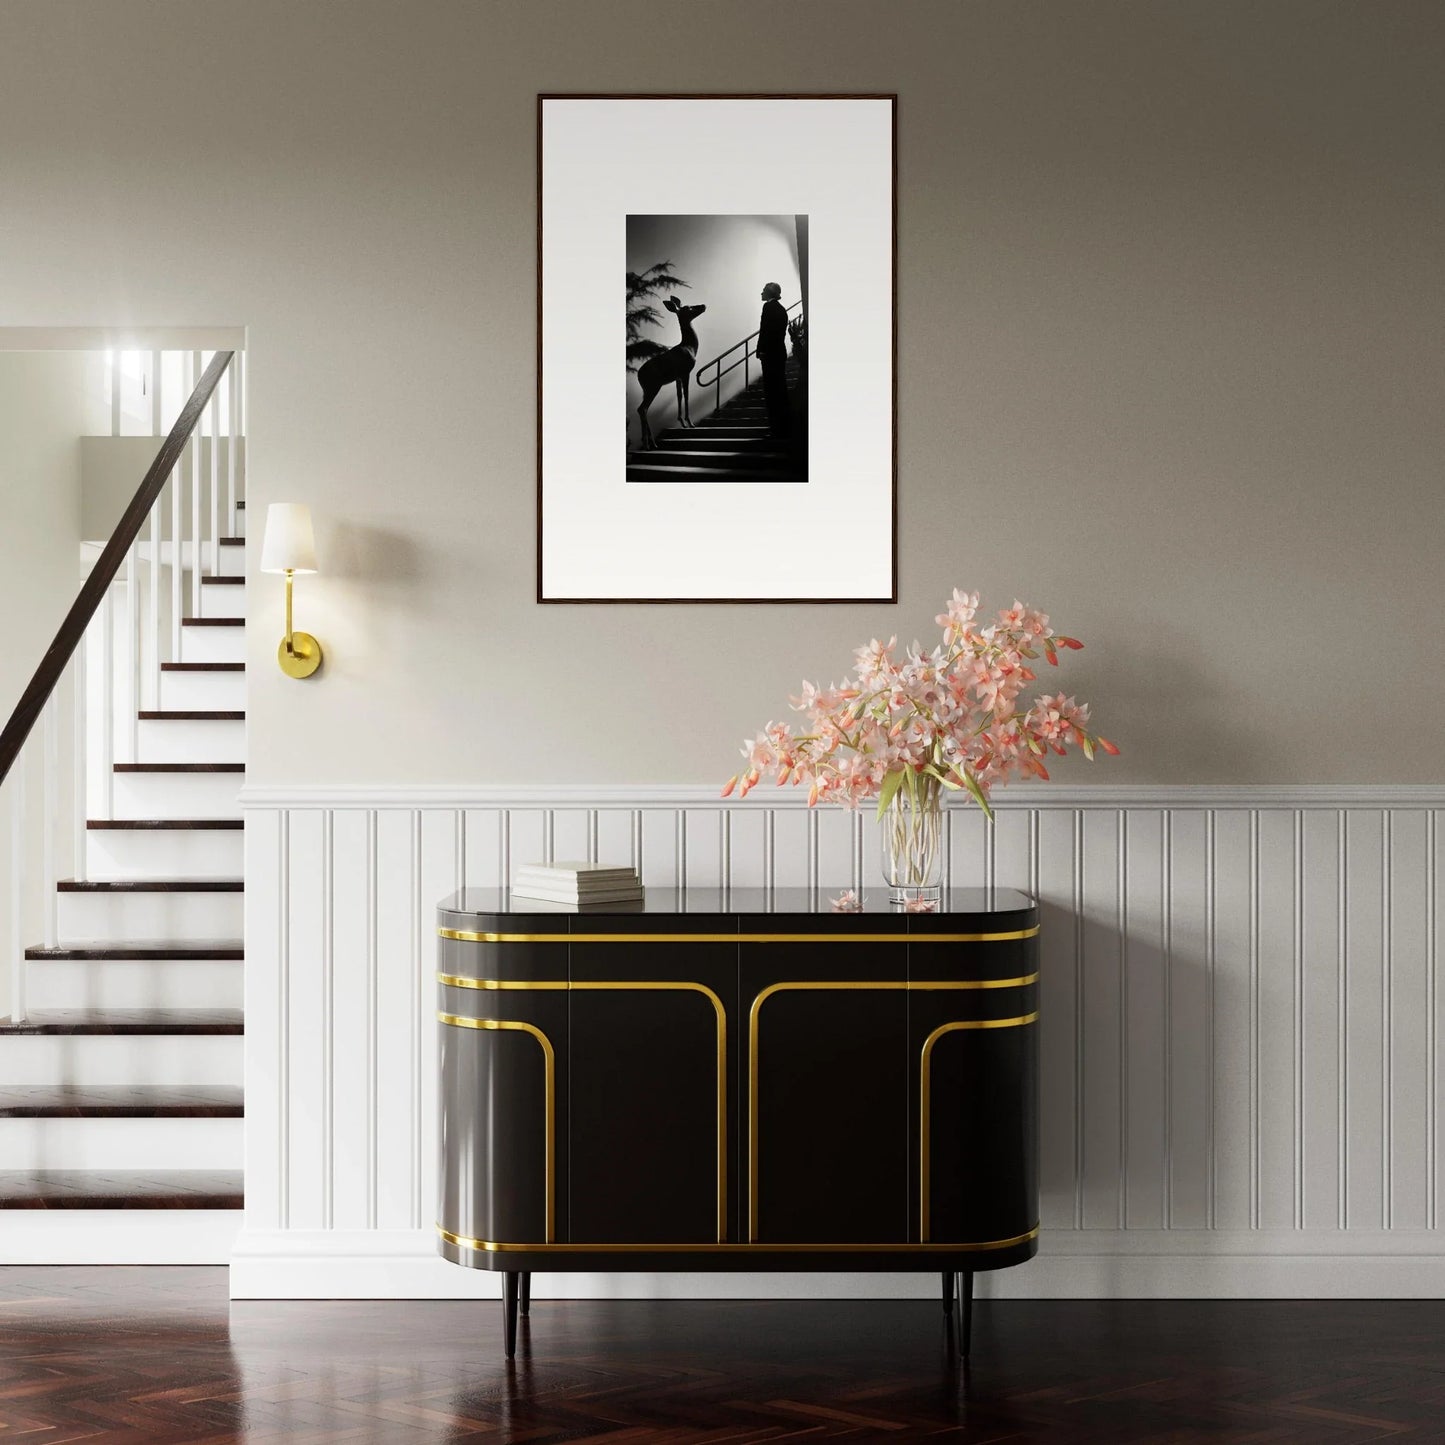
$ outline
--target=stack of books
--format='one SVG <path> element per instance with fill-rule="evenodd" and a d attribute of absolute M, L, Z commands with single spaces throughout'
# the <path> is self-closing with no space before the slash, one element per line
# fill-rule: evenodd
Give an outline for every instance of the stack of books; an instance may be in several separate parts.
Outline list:
<path fill-rule="evenodd" d="M 512 897 L 580 908 L 626 908 L 643 902 L 644 894 L 636 869 L 578 862 L 560 862 L 549 865 L 527 865 L 519 868 L 512 889 Z"/>

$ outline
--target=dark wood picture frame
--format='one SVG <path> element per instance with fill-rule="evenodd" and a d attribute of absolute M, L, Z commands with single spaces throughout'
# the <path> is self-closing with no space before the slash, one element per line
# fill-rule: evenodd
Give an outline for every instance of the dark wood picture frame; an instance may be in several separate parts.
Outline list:
<path fill-rule="evenodd" d="M 536 423 L 536 601 L 544 605 L 819 605 L 873 603 L 898 604 L 898 440 L 897 364 L 898 348 L 898 94 L 887 92 L 828 92 L 824 93 L 726 92 L 671 93 L 649 92 L 545 92 L 537 95 L 536 130 L 536 354 L 537 376 Z M 797 100 L 888 101 L 890 106 L 890 290 L 892 363 L 890 377 L 890 594 L 886 599 L 849 597 L 808 598 L 774 597 L 665 597 L 659 598 L 547 597 L 543 588 L 543 359 L 543 115 L 545 102 L 569 100 L 679 101 L 684 100 Z"/>

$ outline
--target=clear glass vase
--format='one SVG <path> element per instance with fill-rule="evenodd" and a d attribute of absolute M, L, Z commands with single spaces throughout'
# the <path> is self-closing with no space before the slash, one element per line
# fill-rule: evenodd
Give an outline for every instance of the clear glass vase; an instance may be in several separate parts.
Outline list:
<path fill-rule="evenodd" d="M 915 792 L 905 786 L 898 789 L 881 819 L 881 864 L 894 906 L 937 905 L 941 899 L 944 856 L 944 813 L 941 791 L 937 785 L 920 784 Z"/>

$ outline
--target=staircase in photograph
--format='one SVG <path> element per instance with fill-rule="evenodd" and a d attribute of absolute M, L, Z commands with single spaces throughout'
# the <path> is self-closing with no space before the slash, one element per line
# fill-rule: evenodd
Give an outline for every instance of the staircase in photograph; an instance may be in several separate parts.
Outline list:
<path fill-rule="evenodd" d="M 720 391 L 722 378 L 738 367 L 744 367 L 744 388 L 691 428 L 673 427 L 659 434 L 657 450 L 629 450 L 626 475 L 629 482 L 695 482 L 712 483 L 805 482 L 807 478 L 805 441 L 807 419 L 799 402 L 801 377 L 800 358 L 791 354 L 786 364 L 786 376 L 795 419 L 795 437 L 791 440 L 770 438 L 761 378 L 750 379 L 761 368 L 749 354 L 757 333 L 697 369 L 692 384 L 693 405 L 700 411 L 710 389 Z"/>
<path fill-rule="evenodd" d="M 114 534 L 95 560 L 69 615 L 0 737 L 0 801 L 9 804 L 8 1020 L 0 1023 L 0 1209 L 15 1212 L 0 1227 L 0 1262 L 198 1262 L 225 1260 L 243 1203 L 242 1088 L 243 833 L 238 798 L 245 771 L 245 521 L 241 354 L 186 353 L 185 402 Z M 153 353 L 156 431 L 160 431 L 160 353 Z M 93 1237 L 94 1211 L 107 1211 L 104 1243 Z"/>

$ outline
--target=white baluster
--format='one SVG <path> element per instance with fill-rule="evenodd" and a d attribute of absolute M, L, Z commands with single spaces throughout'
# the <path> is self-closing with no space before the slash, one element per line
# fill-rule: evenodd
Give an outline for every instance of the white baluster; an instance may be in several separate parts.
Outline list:
<path fill-rule="evenodd" d="M 152 435 L 158 437 L 163 434 L 162 377 L 163 353 L 154 349 L 151 353 L 151 413 Z"/>
<path fill-rule="evenodd" d="M 245 500 L 248 490 L 248 462 L 247 439 L 249 419 L 247 387 L 249 379 L 249 367 L 245 352 L 237 351 L 233 363 L 238 369 L 239 374 L 237 400 L 237 414 L 236 435 L 238 446 L 238 500 Z"/>
<path fill-rule="evenodd" d="M 209 433 L 210 457 L 210 533 L 211 545 L 209 573 L 213 576 L 219 575 L 220 502 L 219 483 L 219 391 L 213 391 L 207 409 L 210 424 Z"/>
<path fill-rule="evenodd" d="M 114 629 L 112 589 L 107 587 L 100 609 L 102 636 L 101 670 L 102 692 L 100 723 L 100 737 L 102 777 L 101 816 L 108 820 L 113 818 L 114 706 Z"/>
<path fill-rule="evenodd" d="M 118 349 L 113 349 L 108 352 L 110 364 L 110 405 L 112 436 L 121 436 L 121 398 L 123 359 L 123 352 Z"/>
<path fill-rule="evenodd" d="M 191 469 L 192 537 L 193 554 L 192 559 L 191 616 L 197 618 L 201 616 L 201 553 L 203 533 L 201 507 L 201 463 L 200 440 L 201 426 L 199 421 L 188 448 Z M 203 370 L 203 354 L 196 350 L 192 355 L 192 370 L 191 389 L 193 390 Z"/>
<path fill-rule="evenodd" d="M 126 693 L 122 699 L 125 710 L 126 761 L 139 762 L 138 752 L 139 664 L 138 632 L 139 620 L 138 544 L 133 542 L 126 556 Z"/>
<path fill-rule="evenodd" d="M 58 830 L 57 825 L 58 803 L 58 698 L 53 691 L 46 703 L 42 717 L 43 739 L 43 806 L 42 829 L 43 907 L 43 941 L 46 948 L 54 947 L 57 939 L 58 879 Z"/>
<path fill-rule="evenodd" d="M 150 517 L 149 604 L 148 657 L 145 666 L 147 706 L 152 709 L 159 709 L 161 646 L 161 627 L 159 586 L 162 549 L 162 519 L 163 493 L 153 506 Z"/>
<path fill-rule="evenodd" d="M 84 880 L 87 875 L 88 767 L 88 741 L 86 708 L 87 692 L 87 671 L 89 663 L 89 644 L 93 629 L 88 627 L 78 643 L 72 667 L 74 718 L 74 792 L 73 805 L 75 840 L 74 878 Z"/>
<path fill-rule="evenodd" d="M 178 663 L 181 659 L 182 578 L 182 537 L 183 527 L 182 504 L 182 481 L 184 470 L 184 454 L 173 469 L 167 484 L 170 490 L 171 502 L 171 660 Z M 181 358 L 182 392 L 188 396 L 191 384 L 188 376 L 189 358 L 187 353 Z"/>
<path fill-rule="evenodd" d="M 238 416 L 240 393 L 240 353 L 236 352 L 228 369 L 227 464 L 227 481 L 228 505 L 225 534 L 230 535 L 235 531 L 237 492 L 237 439 L 239 435 Z"/>
<path fill-rule="evenodd" d="M 10 961 L 10 1009 L 12 1021 L 22 1023 L 26 1016 L 25 995 L 24 928 L 23 909 L 25 873 L 25 830 L 24 825 L 26 756 L 23 748 L 9 774 L 11 817 Z"/>

